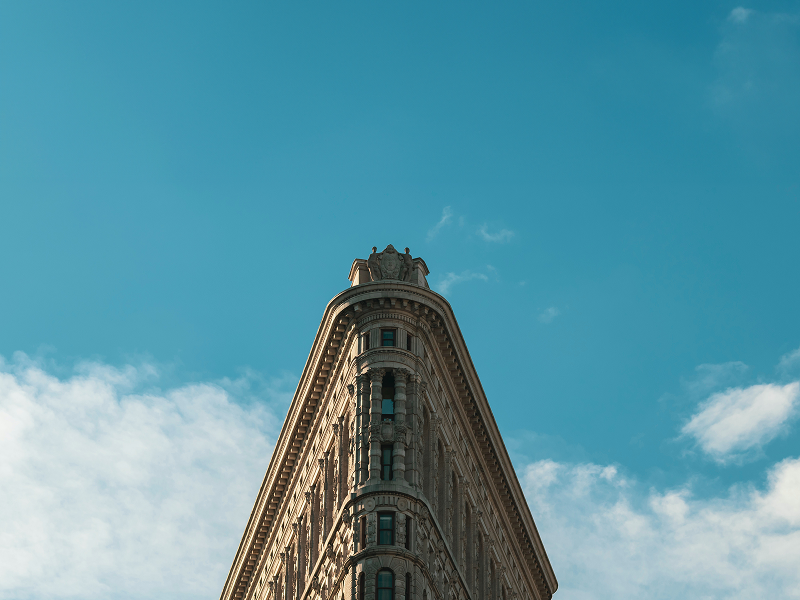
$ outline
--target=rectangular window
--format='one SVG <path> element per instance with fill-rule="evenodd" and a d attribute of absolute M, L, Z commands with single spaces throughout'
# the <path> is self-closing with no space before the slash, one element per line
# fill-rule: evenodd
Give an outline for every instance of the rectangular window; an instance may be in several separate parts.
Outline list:
<path fill-rule="evenodd" d="M 412 596 L 411 592 L 412 578 L 411 574 L 407 572 L 406 574 L 406 578 L 405 599 L 407 600 L 411 600 Z"/>
<path fill-rule="evenodd" d="M 381 330 L 382 346 L 387 347 L 395 347 L 396 329 L 385 329 Z"/>
<path fill-rule="evenodd" d="M 409 334 L 407 334 L 406 341 L 406 350 L 411 351 L 412 351 L 412 344 L 413 336 Z"/>
<path fill-rule="evenodd" d="M 378 513 L 379 529 L 379 539 L 378 543 L 382 545 L 392 545 L 394 542 L 394 513 Z"/>
<path fill-rule="evenodd" d="M 387 419 L 394 420 L 394 400 L 390 398 L 384 398 L 382 401 L 382 412 L 381 419 L 383 420 Z"/>
<path fill-rule="evenodd" d="M 366 535 L 367 531 L 366 516 L 362 516 L 360 519 L 360 546 L 359 551 L 363 551 L 366 547 Z"/>
<path fill-rule="evenodd" d="M 359 353 L 369 350 L 369 332 L 359 335 Z"/>
<path fill-rule="evenodd" d="M 411 528 L 412 521 L 411 517 L 407 516 L 405 526 L 405 547 L 407 550 L 411 550 L 411 534 L 412 526 Z"/>
<path fill-rule="evenodd" d="M 393 475 L 392 468 L 392 454 L 393 448 L 392 444 L 386 444 L 381 446 L 381 480 L 392 480 Z"/>

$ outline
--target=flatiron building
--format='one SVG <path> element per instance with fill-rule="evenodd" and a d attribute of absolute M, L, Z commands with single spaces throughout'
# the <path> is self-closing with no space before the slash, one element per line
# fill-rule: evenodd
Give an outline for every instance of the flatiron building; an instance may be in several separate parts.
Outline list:
<path fill-rule="evenodd" d="M 451 307 L 442 296 L 428 288 L 426 262 L 390 247 L 353 262 L 350 274 L 351 286 L 328 303 L 220 598 L 226 600 L 548 600 L 557 589 L 555 577 Z"/>

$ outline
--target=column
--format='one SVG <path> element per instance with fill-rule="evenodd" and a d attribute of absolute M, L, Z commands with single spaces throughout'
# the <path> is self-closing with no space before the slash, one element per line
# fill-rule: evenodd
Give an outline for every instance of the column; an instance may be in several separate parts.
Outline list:
<path fill-rule="evenodd" d="M 348 453 L 348 448 L 345 447 L 345 441 L 347 437 L 347 432 L 345 431 L 344 416 L 338 417 L 338 428 L 339 432 L 338 443 L 338 479 L 337 502 L 337 511 L 341 508 L 347 492 L 346 477 L 347 479 L 347 461 L 345 458 Z"/>
<path fill-rule="evenodd" d="M 441 524 L 444 530 L 444 534 L 452 548 L 452 504 L 453 500 L 452 495 L 452 476 L 451 472 L 452 468 L 451 462 L 454 454 L 450 446 L 444 446 L 444 453 L 445 458 L 444 469 L 444 494 L 442 494 L 445 500 L 443 515 L 444 520 Z"/>
<path fill-rule="evenodd" d="M 297 533 L 297 541 L 296 545 L 297 549 L 297 584 L 295 590 L 295 596 L 298 600 L 303 591 L 305 586 L 306 566 L 306 537 L 303 524 L 303 515 L 300 515 L 295 526 Z"/>
<path fill-rule="evenodd" d="M 309 571 L 313 571 L 317 556 L 316 547 L 318 535 L 316 523 L 317 521 L 317 515 L 315 509 L 316 483 L 310 486 L 310 491 L 306 493 L 306 499 L 309 506 L 309 521 L 308 525 L 309 529 L 309 556 L 308 567 Z"/>
<path fill-rule="evenodd" d="M 407 390 L 406 423 L 411 441 L 411 444 L 407 447 L 406 464 L 406 472 L 410 474 L 409 481 L 410 485 L 416 489 L 421 488 L 420 471 L 420 462 L 422 458 L 421 451 L 422 414 L 421 409 L 421 401 L 418 395 L 418 391 L 419 385 L 417 381 L 418 377 L 411 373 L 407 386 Z"/>
<path fill-rule="evenodd" d="M 425 418 L 426 405 L 424 401 L 427 385 L 418 375 L 414 385 L 415 403 L 419 419 L 417 456 L 415 462 L 417 466 L 417 480 L 418 486 L 428 497 L 429 501 L 431 500 L 430 473 L 430 460 L 431 452 L 430 443 L 431 415 L 429 414 L 428 426 L 427 429 L 428 435 L 426 435 Z M 426 465 L 425 460 L 428 456 L 428 467 L 426 472 Z"/>
<path fill-rule="evenodd" d="M 291 546 L 286 546 L 284 555 L 282 553 L 282 560 L 285 560 L 284 593 L 284 600 L 293 600 L 292 595 L 292 566 L 293 560 L 291 552 Z"/>
<path fill-rule="evenodd" d="M 369 438 L 370 442 L 369 455 L 369 483 L 376 483 L 380 481 L 381 461 L 380 432 L 380 426 L 382 410 L 382 384 L 384 371 L 380 369 L 374 369 L 369 372 L 371 393 L 370 396 L 370 419 Z"/>
<path fill-rule="evenodd" d="M 340 484 L 339 469 L 341 459 L 339 437 L 339 423 L 332 423 L 333 437 L 333 444 L 330 458 L 331 478 L 331 489 L 330 493 L 331 499 L 331 516 L 336 513 L 340 499 L 340 492 L 339 488 Z"/>
<path fill-rule="evenodd" d="M 367 442 L 369 434 L 369 381 L 366 375 L 358 375 L 357 381 L 356 418 L 355 430 L 356 434 L 355 447 L 355 472 L 356 476 L 355 481 L 356 486 L 363 485 L 366 481 L 368 477 L 368 457 Z"/>
<path fill-rule="evenodd" d="M 319 463 L 323 471 L 323 523 L 323 539 L 326 540 L 330 530 L 330 495 L 329 472 L 329 451 L 324 451 L 324 459 L 319 459 Z"/>
<path fill-rule="evenodd" d="M 395 397 L 394 402 L 396 435 L 393 447 L 393 480 L 406 485 L 405 476 L 406 433 L 407 428 L 406 417 L 406 385 L 408 372 L 398 369 L 395 373 Z"/>

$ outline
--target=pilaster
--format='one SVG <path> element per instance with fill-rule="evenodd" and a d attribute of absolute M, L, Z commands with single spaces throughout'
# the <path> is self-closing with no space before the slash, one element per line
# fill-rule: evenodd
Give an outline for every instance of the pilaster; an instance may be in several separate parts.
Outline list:
<path fill-rule="evenodd" d="M 355 464 L 355 485 L 359 486 L 364 484 L 368 477 L 368 462 L 369 458 L 368 451 L 369 429 L 369 380 L 367 375 L 363 374 L 357 377 L 356 416 Z"/>
<path fill-rule="evenodd" d="M 393 446 L 393 480 L 397 482 L 406 483 L 405 476 L 406 434 L 407 429 L 406 420 L 406 385 L 408 372 L 404 370 L 398 370 L 394 371 L 395 383 L 394 409 L 395 413 L 395 440 Z"/>
<path fill-rule="evenodd" d="M 381 456 L 380 433 L 380 429 L 382 409 L 382 384 L 384 373 L 384 369 L 372 369 L 369 373 L 371 390 L 370 399 L 369 456 L 369 475 L 368 484 L 376 483 L 380 481 L 380 473 L 381 469 L 380 462 Z"/>

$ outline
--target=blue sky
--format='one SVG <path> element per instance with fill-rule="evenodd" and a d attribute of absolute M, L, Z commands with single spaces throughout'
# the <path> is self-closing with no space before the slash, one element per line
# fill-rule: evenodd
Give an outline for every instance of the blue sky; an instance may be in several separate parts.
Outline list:
<path fill-rule="evenodd" d="M 789 596 L 800 587 L 800 509 L 787 499 L 800 492 L 798 258 L 800 203 L 800 2 L 768 2 L 564 3 L 311 3 L 264 7 L 256 3 L 6 3 L 0 6 L 0 298 L 0 412 L 7 424 L 0 529 L 18 532 L 0 546 L 14 567 L 0 567 L 0 598 L 210 596 L 218 595 L 326 302 L 346 286 L 350 263 L 376 246 L 408 247 L 432 269 L 429 280 L 452 304 L 561 583 L 558 599 L 651 597 L 680 588 L 690 597 Z M 163 504 L 183 504 L 197 526 L 196 555 L 177 552 L 176 535 L 187 528 Z M 70 561 L 40 544 L 87 539 Z M 163 515 L 163 540 L 146 541 L 154 515 Z M 171 574 L 188 569 L 198 582 L 178 590 Z M 230 437 L 198 450 L 207 431 L 223 429 Z M 676 548 L 686 556 L 715 556 L 719 562 L 681 564 Z M 123 507 L 115 494 L 140 497 L 142 505 Z M 132 525 L 124 543 L 113 533 L 123 521 Z M 175 458 L 166 472 L 156 458 L 166 452 Z M 786 548 L 765 557 L 751 548 Z M 741 533 L 740 522 L 763 524 Z"/>

